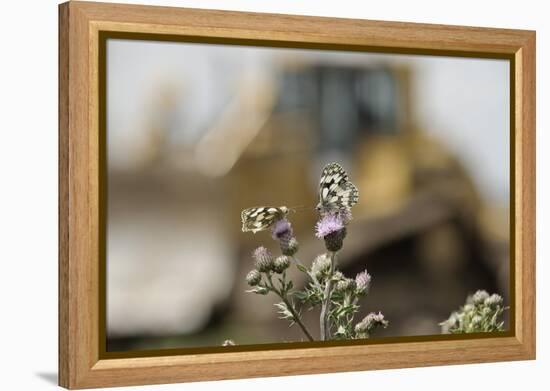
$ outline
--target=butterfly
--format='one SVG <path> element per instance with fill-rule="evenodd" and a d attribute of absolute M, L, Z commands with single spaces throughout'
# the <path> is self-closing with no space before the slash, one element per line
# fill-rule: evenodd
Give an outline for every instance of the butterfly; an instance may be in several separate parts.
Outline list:
<path fill-rule="evenodd" d="M 348 176 L 344 169 L 337 163 L 330 163 L 325 166 L 322 172 L 319 187 L 319 203 L 317 206 L 317 210 L 323 213 L 329 212 L 348 211 L 358 202 L 359 193 L 357 188 L 353 183 L 349 181 Z"/>
<path fill-rule="evenodd" d="M 284 218 L 288 213 L 290 209 L 285 206 L 278 207 L 253 207 L 245 209 L 241 212 L 242 228 L 243 232 L 251 231 L 254 233 L 267 229 L 276 222 Z"/>

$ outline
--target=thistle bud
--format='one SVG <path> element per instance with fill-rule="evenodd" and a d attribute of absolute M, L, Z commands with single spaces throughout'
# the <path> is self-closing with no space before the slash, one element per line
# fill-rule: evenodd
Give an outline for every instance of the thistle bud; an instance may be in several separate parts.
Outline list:
<path fill-rule="evenodd" d="M 328 251 L 335 252 L 340 250 L 343 246 L 343 241 L 346 235 L 346 229 L 345 227 L 342 229 L 329 234 L 324 237 L 325 245 Z"/>
<path fill-rule="evenodd" d="M 338 282 L 346 278 L 342 272 L 338 270 L 334 272 L 331 279 L 336 282 Z"/>
<path fill-rule="evenodd" d="M 287 269 L 290 265 L 290 259 L 288 256 L 282 255 L 275 259 L 273 266 L 273 271 L 280 274 L 281 273 Z"/>
<path fill-rule="evenodd" d="M 503 299 L 500 295 L 496 294 L 492 294 L 492 295 L 488 297 L 484 300 L 484 304 L 492 309 L 502 305 L 503 301 Z"/>
<path fill-rule="evenodd" d="M 259 271 L 255 269 L 253 269 L 247 274 L 246 278 L 246 282 L 251 286 L 257 286 L 261 280 L 261 275 Z"/>
<path fill-rule="evenodd" d="M 311 269 L 311 273 L 314 275 L 316 279 L 320 281 L 327 277 L 330 270 L 330 258 L 325 254 L 321 254 L 316 257 L 312 264 Z"/>
<path fill-rule="evenodd" d="M 353 291 L 356 285 L 355 280 L 348 278 L 344 278 L 337 282 L 335 289 L 339 292 L 346 292 Z"/>
<path fill-rule="evenodd" d="M 285 255 L 289 256 L 293 256 L 298 251 L 299 245 L 298 241 L 295 237 L 291 237 L 289 241 L 281 239 L 280 242 L 281 252 Z"/>
<path fill-rule="evenodd" d="M 258 248 L 254 251 L 253 256 L 255 263 L 256 269 L 261 272 L 268 272 L 272 269 L 273 265 L 273 258 L 270 252 L 263 246 Z"/>
<path fill-rule="evenodd" d="M 298 242 L 294 236 L 292 227 L 290 223 L 287 219 L 282 219 L 275 222 L 271 228 L 272 234 L 272 238 L 279 241 L 280 247 L 283 254 L 289 256 L 293 256 L 298 250 Z"/>
<path fill-rule="evenodd" d="M 489 298 L 489 294 L 486 291 L 482 290 L 477 290 L 472 297 L 471 302 L 475 305 L 480 305 L 484 303 L 487 298 Z"/>

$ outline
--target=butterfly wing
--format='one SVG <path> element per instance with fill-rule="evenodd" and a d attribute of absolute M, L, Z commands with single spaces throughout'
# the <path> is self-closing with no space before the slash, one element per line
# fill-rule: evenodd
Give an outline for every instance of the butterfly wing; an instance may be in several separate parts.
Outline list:
<path fill-rule="evenodd" d="M 242 231 L 245 232 L 250 231 L 254 233 L 267 229 L 278 220 L 284 217 L 289 210 L 285 207 L 253 207 L 242 210 L 241 214 L 242 226 Z"/>
<path fill-rule="evenodd" d="M 323 170 L 321 177 L 319 189 L 319 201 L 318 210 L 328 211 L 335 210 L 349 209 L 358 202 L 359 193 L 358 190 L 354 184 L 350 182 L 347 174 L 343 168 L 337 163 L 329 163 Z"/>
<path fill-rule="evenodd" d="M 349 209 L 358 202 L 359 192 L 356 186 L 351 182 L 346 182 L 342 187 L 340 191 L 337 191 L 336 200 L 334 203 L 337 209 Z"/>

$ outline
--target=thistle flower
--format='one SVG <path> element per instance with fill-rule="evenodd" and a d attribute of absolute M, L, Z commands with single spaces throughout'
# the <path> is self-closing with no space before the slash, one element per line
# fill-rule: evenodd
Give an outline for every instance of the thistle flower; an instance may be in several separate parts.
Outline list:
<path fill-rule="evenodd" d="M 272 269 L 273 263 L 273 258 L 270 252 L 264 247 L 260 245 L 253 253 L 253 257 L 255 261 L 255 265 L 257 270 L 261 272 L 268 272 Z"/>
<path fill-rule="evenodd" d="M 255 269 L 253 269 L 247 274 L 246 278 L 246 282 L 251 286 L 257 286 L 261 280 L 261 275 L 259 271 Z"/>
<path fill-rule="evenodd" d="M 274 260 L 273 267 L 273 271 L 280 274 L 281 273 L 287 269 L 290 265 L 290 259 L 288 256 L 282 255 L 278 257 Z"/>
<path fill-rule="evenodd" d="M 292 227 L 290 223 L 287 219 L 281 219 L 276 222 L 272 227 L 272 238 L 275 240 L 279 240 L 280 247 L 283 254 L 289 256 L 293 256 L 298 250 L 299 244 L 295 237 L 294 238 Z"/>
<path fill-rule="evenodd" d="M 323 215 L 316 225 L 316 236 L 319 238 L 323 238 L 330 234 L 332 234 L 345 228 L 344 223 L 341 217 L 337 214 L 332 213 L 328 213 Z"/>
<path fill-rule="evenodd" d="M 384 315 L 380 312 L 376 313 L 370 313 L 360 322 L 356 324 L 355 329 L 358 338 L 368 338 L 370 335 L 376 328 L 381 326 L 385 328 L 388 326 L 389 322 L 384 319 Z"/>
<path fill-rule="evenodd" d="M 337 213 L 328 213 L 323 215 L 316 225 L 316 237 L 324 239 L 327 250 L 334 252 L 340 250 L 343 244 L 343 240 L 346 235 L 346 230 L 343 218 Z"/>
<path fill-rule="evenodd" d="M 362 272 L 357 274 L 355 278 L 355 279 L 357 294 L 362 295 L 363 295 L 367 294 L 370 287 L 371 278 L 370 273 L 369 275 L 366 269 Z"/>
<path fill-rule="evenodd" d="M 287 241 L 288 240 L 293 237 L 293 232 L 292 227 L 290 223 L 287 219 L 280 219 L 274 223 L 271 229 L 272 231 L 272 238 L 275 240 L 280 240 L 286 237 Z"/>

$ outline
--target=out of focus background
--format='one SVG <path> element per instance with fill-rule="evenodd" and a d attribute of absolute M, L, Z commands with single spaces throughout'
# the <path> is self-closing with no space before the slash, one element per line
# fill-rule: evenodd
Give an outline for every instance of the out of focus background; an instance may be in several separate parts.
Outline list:
<path fill-rule="evenodd" d="M 252 267 L 251 251 L 261 244 L 276 251 L 277 245 L 266 231 L 255 235 L 241 232 L 240 211 L 246 207 L 261 205 L 305 206 L 289 216 L 301 245 L 299 257 L 306 265 L 325 248 L 314 236 L 318 180 L 323 165 L 334 160 L 342 164 L 361 193 L 339 260 L 340 268 L 348 277 L 367 268 L 373 279 L 371 292 L 363 301 L 358 320 L 368 312 L 382 310 L 391 325 L 375 336 L 404 336 L 440 334 L 439 323 L 464 302 L 467 295 L 480 288 L 503 296 L 509 304 L 509 62 L 497 60 L 395 55 L 124 40 L 108 40 L 107 51 L 108 218 L 107 223 L 107 330 L 109 351 L 207 346 L 216 346 L 231 338 L 239 345 L 303 340 L 299 330 L 276 318 L 275 297 L 247 294 L 244 277 Z M 319 313 L 304 312 L 306 323 L 316 332 Z M 290 273 L 298 287 L 305 282 L 298 271 Z"/>

